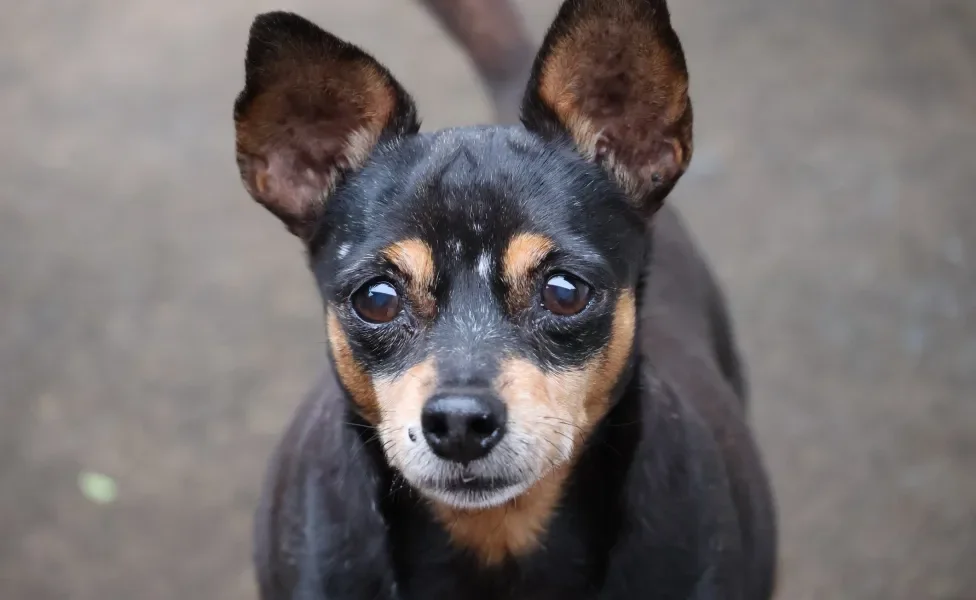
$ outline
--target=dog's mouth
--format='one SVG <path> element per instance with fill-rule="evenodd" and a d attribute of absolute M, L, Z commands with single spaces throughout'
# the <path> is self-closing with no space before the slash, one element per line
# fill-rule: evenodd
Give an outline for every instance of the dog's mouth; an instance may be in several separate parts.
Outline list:
<path fill-rule="evenodd" d="M 471 473 L 463 473 L 458 476 L 450 479 L 426 482 L 425 487 L 449 493 L 493 493 L 520 484 L 516 479 L 501 477 L 488 477 Z"/>
<path fill-rule="evenodd" d="M 432 499 L 457 508 L 466 509 L 482 509 L 500 505 L 522 494 L 530 487 L 532 482 L 508 476 L 489 475 L 474 472 L 470 469 L 463 469 L 447 477 L 435 478 L 425 478 L 413 484 L 422 493 Z"/>
<path fill-rule="evenodd" d="M 436 500 L 454 507 L 464 509 L 480 509 L 489 508 L 500 505 L 522 494 L 528 486 L 523 481 L 475 478 L 468 481 L 462 479 L 438 482 L 435 486 L 425 486 L 424 493 Z"/>

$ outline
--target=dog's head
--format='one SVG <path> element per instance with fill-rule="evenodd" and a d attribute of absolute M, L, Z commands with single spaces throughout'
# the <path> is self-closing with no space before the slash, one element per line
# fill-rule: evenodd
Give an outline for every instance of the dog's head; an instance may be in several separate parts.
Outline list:
<path fill-rule="evenodd" d="M 324 301 L 332 361 L 355 409 L 378 430 L 388 462 L 424 495 L 457 509 L 497 506 L 523 494 L 550 473 L 568 466 L 613 402 L 634 355 L 636 289 L 643 265 L 647 222 L 684 171 L 691 157 L 691 112 L 684 59 L 663 0 L 571 0 L 563 5 L 538 55 L 523 106 L 523 127 L 462 128 L 421 135 L 413 101 L 387 70 L 368 55 L 293 14 L 275 13 L 258 16 L 253 26 L 246 59 L 246 86 L 235 104 L 238 161 L 246 189 L 305 242 Z"/>

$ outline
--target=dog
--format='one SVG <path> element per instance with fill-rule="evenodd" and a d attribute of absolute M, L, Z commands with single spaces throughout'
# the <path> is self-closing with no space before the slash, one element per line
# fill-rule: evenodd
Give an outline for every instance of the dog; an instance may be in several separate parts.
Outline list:
<path fill-rule="evenodd" d="M 467 127 L 422 134 L 413 99 L 371 55 L 291 13 L 259 14 L 252 26 L 245 59 L 245 85 L 234 105 L 238 165 L 245 189 L 300 239 L 323 301 L 328 357 L 322 377 L 295 415 L 272 459 L 255 523 L 254 561 L 262 600 L 338 600 L 482 600 L 769 599 L 775 585 L 776 521 L 772 492 L 747 422 L 747 383 L 722 291 L 678 215 L 663 202 L 692 160 L 692 116 L 685 59 L 664 0 L 569 0 L 561 6 L 534 61 L 522 104 L 522 125 Z"/>

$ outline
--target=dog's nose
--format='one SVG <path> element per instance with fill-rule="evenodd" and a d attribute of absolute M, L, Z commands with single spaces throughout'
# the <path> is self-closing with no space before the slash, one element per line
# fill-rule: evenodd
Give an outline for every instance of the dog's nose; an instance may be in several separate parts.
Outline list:
<path fill-rule="evenodd" d="M 492 395 L 464 393 L 445 393 L 436 395 L 429 399 L 422 411 L 421 423 L 424 436 L 433 452 L 441 458 L 465 464 L 486 456 L 504 435 L 505 425 L 507 415 L 504 403 Z"/>

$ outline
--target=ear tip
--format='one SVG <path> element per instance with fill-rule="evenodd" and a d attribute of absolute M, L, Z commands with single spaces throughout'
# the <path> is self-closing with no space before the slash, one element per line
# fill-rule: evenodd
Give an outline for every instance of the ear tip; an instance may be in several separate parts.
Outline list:
<path fill-rule="evenodd" d="M 337 42 L 336 38 L 308 19 L 294 13 L 283 11 L 274 11 L 258 14 L 253 20 L 250 29 L 247 50 L 248 63 L 257 62 L 266 57 L 273 56 L 284 47 L 285 42 L 292 42 L 307 43 L 311 45 L 333 44 Z"/>
<path fill-rule="evenodd" d="M 640 19 L 650 19 L 657 23 L 670 23 L 670 13 L 667 0 L 566 0 L 562 5 L 556 20 L 556 24 L 565 26 L 565 21 L 587 14 L 619 15 L 623 12 L 628 12 Z"/>
<path fill-rule="evenodd" d="M 302 18 L 291 13 L 277 11 L 259 14 L 253 19 L 249 32 L 245 64 L 248 71 L 259 66 L 268 58 L 274 55 L 276 48 L 280 42 L 295 26 Z"/>
<path fill-rule="evenodd" d="M 301 53 L 307 54 L 312 52 L 327 53 L 348 58 L 365 54 L 359 49 L 318 26 L 313 22 L 297 14 L 285 11 L 274 11 L 258 14 L 253 20 L 250 29 L 245 61 L 246 71 L 258 70 L 266 63 L 299 49 Z"/>
<path fill-rule="evenodd" d="M 285 11 L 272 11 L 258 14 L 253 20 L 250 29 L 250 36 L 252 39 L 256 37 L 262 37 L 268 34 L 273 34 L 290 33 L 297 29 L 306 29 L 310 27 L 315 28 L 316 26 L 311 22 L 297 14 Z"/>

